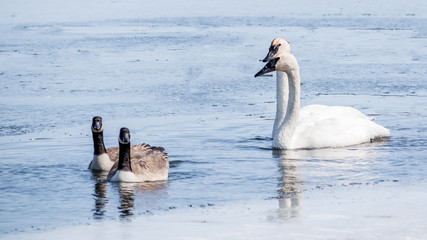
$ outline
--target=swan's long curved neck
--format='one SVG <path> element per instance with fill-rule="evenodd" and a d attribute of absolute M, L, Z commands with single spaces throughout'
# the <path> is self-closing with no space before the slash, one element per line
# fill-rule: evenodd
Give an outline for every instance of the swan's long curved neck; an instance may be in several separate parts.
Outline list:
<path fill-rule="evenodd" d="M 273 147 L 277 148 L 286 149 L 291 148 L 292 138 L 296 128 L 299 115 L 300 103 L 300 77 L 298 68 L 287 73 L 283 72 L 283 76 L 279 76 L 283 79 L 279 80 L 284 82 L 287 77 L 289 91 L 287 92 L 282 90 L 280 93 L 278 90 L 276 120 L 278 123 L 277 129 L 273 129 Z M 284 114 L 283 120 L 277 119 L 278 115 L 280 117 L 283 112 Z M 287 102 L 282 100 L 287 98 Z"/>
<path fill-rule="evenodd" d="M 289 91 L 289 87 L 288 78 L 287 74 L 281 71 L 276 71 L 276 115 L 274 124 L 273 129 L 273 137 L 274 139 L 274 135 L 278 130 L 285 117 L 288 103 Z"/>

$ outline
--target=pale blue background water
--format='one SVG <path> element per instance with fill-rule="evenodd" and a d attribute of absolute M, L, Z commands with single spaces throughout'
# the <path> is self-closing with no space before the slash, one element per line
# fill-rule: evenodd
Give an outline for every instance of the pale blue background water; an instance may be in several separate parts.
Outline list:
<path fill-rule="evenodd" d="M 42 7 L 2 1 L 0 32 L 0 234 L 88 223 L 105 219 L 131 218 L 137 215 L 152 214 L 182 208 L 224 205 L 249 199 L 269 199 L 279 197 L 291 197 L 298 192 L 311 192 L 312 196 L 328 186 L 378 185 L 386 181 L 399 187 L 406 184 L 415 185 L 426 182 L 427 110 L 427 49 L 427 22 L 424 2 L 409 4 L 404 8 L 395 2 L 382 9 L 367 3 L 340 6 L 330 3 L 313 10 L 304 8 L 303 4 L 286 6 L 293 11 L 281 13 L 273 4 L 266 6 L 260 3 L 232 10 L 239 2 L 231 2 L 231 10 L 220 4 L 210 12 L 202 3 L 194 5 L 195 10 L 187 14 L 185 9 L 176 8 L 168 14 L 155 7 L 151 14 L 139 14 L 130 4 L 99 3 L 79 12 L 78 3 L 68 5 L 73 14 L 47 1 Z M 265 56 L 271 40 L 278 36 L 288 39 L 301 67 L 302 83 L 302 105 L 316 103 L 353 106 L 367 114 L 376 117 L 376 121 L 392 130 L 390 141 L 336 149 L 272 152 L 269 139 L 275 112 L 275 79 L 270 77 L 253 79 L 253 75 L 264 65 L 258 61 Z M 171 162 L 169 182 L 132 185 L 122 185 L 100 181 L 86 168 L 92 157 L 90 125 L 93 115 L 100 115 L 104 118 L 106 147 L 116 146 L 118 130 L 123 126 L 130 127 L 133 143 L 144 142 L 165 147 Z"/>

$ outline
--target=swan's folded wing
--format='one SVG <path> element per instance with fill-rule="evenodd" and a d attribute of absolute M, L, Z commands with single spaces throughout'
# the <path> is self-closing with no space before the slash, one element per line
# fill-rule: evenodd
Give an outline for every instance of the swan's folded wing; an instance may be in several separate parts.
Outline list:
<path fill-rule="evenodd" d="M 368 117 L 356 109 L 350 107 L 334 106 L 332 107 L 320 105 L 310 105 L 310 108 L 304 107 L 301 112 L 300 118 L 292 140 L 293 148 L 311 148 L 334 147 L 340 147 L 358 144 L 369 141 L 379 136 L 386 136 L 391 132 L 382 126 L 377 124 L 369 119 Z"/>
<path fill-rule="evenodd" d="M 312 104 L 314 105 L 309 105 L 301 108 L 299 115 L 299 121 L 310 121 L 314 120 L 317 121 L 321 121 L 325 119 L 336 118 L 338 119 L 343 117 L 348 118 L 364 118 L 369 119 L 367 116 L 358 110 L 352 107 L 344 106 L 331 106 L 316 104 Z"/>

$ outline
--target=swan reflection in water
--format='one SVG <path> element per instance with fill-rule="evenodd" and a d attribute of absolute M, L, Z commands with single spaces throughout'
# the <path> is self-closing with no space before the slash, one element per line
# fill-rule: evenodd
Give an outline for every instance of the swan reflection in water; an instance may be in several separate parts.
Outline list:
<path fill-rule="evenodd" d="M 103 220 L 106 216 L 109 202 L 114 202 L 115 197 L 112 195 L 118 192 L 119 194 L 118 205 L 116 209 L 118 209 L 119 217 L 122 219 L 128 219 L 135 215 L 135 211 L 139 212 L 135 207 L 135 195 L 138 194 L 138 199 L 147 200 L 143 202 L 149 204 L 140 210 L 150 209 L 155 201 L 160 198 L 159 196 L 164 192 L 160 191 L 167 188 L 167 182 L 163 181 L 135 183 L 128 183 L 124 182 L 118 183 L 112 183 L 106 182 L 106 177 L 107 173 L 103 172 L 97 172 L 93 171 L 93 176 L 96 181 L 94 185 L 94 192 L 93 194 L 95 202 L 95 206 L 93 210 L 93 218 L 99 220 Z M 108 196 L 107 192 L 110 183 L 116 191 L 109 195 Z"/>
<path fill-rule="evenodd" d="M 308 188 L 313 188 L 329 186 L 343 186 L 356 182 L 369 182 L 379 177 L 375 169 L 378 164 L 378 160 L 388 154 L 386 151 L 382 151 L 381 147 L 388 144 L 388 140 L 380 142 L 363 144 L 347 148 L 331 148 L 304 150 L 273 150 L 273 157 L 278 159 L 278 167 L 280 170 L 280 175 L 278 195 L 279 204 L 278 217 L 284 220 L 300 217 L 302 214 L 303 191 Z"/>
<path fill-rule="evenodd" d="M 300 164 L 299 159 L 296 159 L 289 155 L 290 151 L 274 150 L 273 153 L 273 157 L 279 159 L 279 167 L 281 176 L 280 178 L 278 194 L 279 206 L 278 214 L 280 219 L 287 219 L 299 217 L 301 215 L 302 203 L 302 190 L 303 182 L 301 176 L 299 165 Z"/>

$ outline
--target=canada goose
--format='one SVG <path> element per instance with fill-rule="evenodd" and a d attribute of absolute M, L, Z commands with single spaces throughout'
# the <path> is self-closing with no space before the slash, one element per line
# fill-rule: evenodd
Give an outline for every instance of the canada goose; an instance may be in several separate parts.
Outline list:
<path fill-rule="evenodd" d="M 94 153 L 93 158 L 89 165 L 89 169 L 101 171 L 109 171 L 114 164 L 118 159 L 118 154 L 119 150 L 118 147 L 115 147 L 107 149 L 105 147 L 103 139 L 103 126 L 102 119 L 99 115 L 92 118 L 92 133 L 94 148 Z"/>
<path fill-rule="evenodd" d="M 168 175 L 169 163 L 167 155 L 162 147 L 152 147 L 146 143 L 134 145 L 131 149 L 130 144 L 131 136 L 128 128 L 121 128 L 119 136 L 119 161 L 114 164 L 107 177 L 107 180 L 111 181 L 126 182 L 140 182 L 149 181 L 168 180 Z"/>

